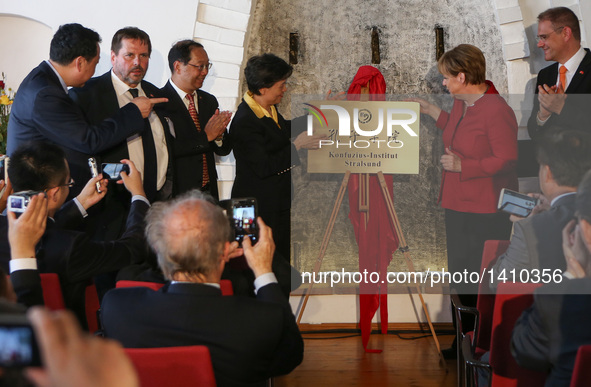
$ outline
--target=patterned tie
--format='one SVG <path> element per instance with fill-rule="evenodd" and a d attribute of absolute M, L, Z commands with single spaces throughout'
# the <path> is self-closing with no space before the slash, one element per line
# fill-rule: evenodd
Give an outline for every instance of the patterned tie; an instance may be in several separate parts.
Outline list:
<path fill-rule="evenodd" d="M 201 132 L 201 128 L 194 101 L 193 96 L 194 95 L 188 94 L 184 97 L 188 100 L 189 104 L 189 113 L 196 127 L 198 132 Z M 203 153 L 203 172 L 202 187 L 209 183 L 210 179 L 208 169 L 206 155 L 207 154 Z"/>
<path fill-rule="evenodd" d="M 566 73 L 568 70 L 564 65 L 562 66 L 560 66 L 559 73 L 559 81 L 563 90 L 566 90 Z"/>
<path fill-rule="evenodd" d="M 143 184 L 146 195 L 150 202 L 155 201 L 157 190 L 157 157 L 155 144 L 150 123 L 148 118 L 144 118 L 144 122 L 145 128 L 141 136 L 144 155 L 144 165 Z M 129 91 L 134 98 L 138 98 L 139 94 L 138 89 L 134 89 L 130 88 Z"/>

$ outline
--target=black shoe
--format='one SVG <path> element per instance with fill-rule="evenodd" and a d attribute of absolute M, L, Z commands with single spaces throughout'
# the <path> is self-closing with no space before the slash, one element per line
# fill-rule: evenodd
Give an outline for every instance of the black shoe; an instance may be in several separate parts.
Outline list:
<path fill-rule="evenodd" d="M 444 358 L 444 359 L 451 360 L 457 359 L 457 348 L 453 346 L 452 347 L 445 349 L 444 349 L 441 351 Z"/>

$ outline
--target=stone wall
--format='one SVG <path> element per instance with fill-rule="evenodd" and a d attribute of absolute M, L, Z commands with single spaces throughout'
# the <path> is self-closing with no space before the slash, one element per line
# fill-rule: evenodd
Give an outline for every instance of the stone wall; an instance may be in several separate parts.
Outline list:
<path fill-rule="evenodd" d="M 304 112 L 291 112 L 290 95 L 305 94 L 322 94 L 329 90 L 342 91 L 347 89 L 359 66 L 371 64 L 371 29 L 376 26 L 380 33 L 381 63 L 375 65 L 386 78 L 388 94 L 428 94 L 445 92 L 436 66 L 435 49 L 435 27 L 444 28 L 445 48 L 449 49 L 461 43 L 471 43 L 481 48 L 487 59 L 487 78 L 493 81 L 501 93 L 507 91 L 506 68 L 503 55 L 501 35 L 493 1 L 451 0 L 369 0 L 361 2 L 357 0 L 299 0 L 295 2 L 283 0 L 259 0 L 255 6 L 246 47 L 246 58 L 265 52 L 272 52 L 287 60 L 289 51 L 289 33 L 299 32 L 300 42 L 298 64 L 294 65 L 294 72 L 288 83 L 289 91 L 279 108 L 284 116 L 300 115 Z M 443 149 L 440 134 L 431 118 L 423 116 L 421 128 L 420 175 L 395 175 L 394 191 L 396 209 L 417 270 L 446 268 L 445 238 L 443 212 L 436 203 L 441 171 L 438 161 Z M 301 270 L 312 270 L 343 175 L 307 175 L 304 165 L 294 173 L 295 195 L 293 205 L 292 235 L 295 247 L 295 259 Z M 321 270 L 357 270 L 357 248 L 351 224 L 348 219 L 348 198 L 344 199 Z M 407 271 L 400 253 L 395 253 L 389 271 Z"/>

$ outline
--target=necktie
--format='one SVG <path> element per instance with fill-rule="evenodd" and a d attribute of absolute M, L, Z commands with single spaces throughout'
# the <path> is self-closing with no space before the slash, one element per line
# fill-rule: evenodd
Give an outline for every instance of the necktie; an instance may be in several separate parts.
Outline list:
<path fill-rule="evenodd" d="M 155 199 L 157 191 L 157 156 L 151 126 L 148 118 L 144 118 L 144 122 L 145 128 L 141 135 L 144 157 L 144 164 L 143 183 L 147 198 L 152 202 Z M 134 98 L 139 97 L 139 91 L 136 89 L 129 89 L 129 91 Z"/>
<path fill-rule="evenodd" d="M 193 96 L 194 95 L 188 94 L 184 97 L 189 101 L 189 113 L 193 121 L 198 132 L 201 132 L 201 128 L 194 101 Z M 210 179 L 208 169 L 206 155 L 207 154 L 203 153 L 203 172 L 202 187 L 209 183 Z"/>
<path fill-rule="evenodd" d="M 562 66 L 560 66 L 559 73 L 559 81 L 563 90 L 566 90 L 567 85 L 566 84 L 566 73 L 568 70 L 564 65 Z"/>

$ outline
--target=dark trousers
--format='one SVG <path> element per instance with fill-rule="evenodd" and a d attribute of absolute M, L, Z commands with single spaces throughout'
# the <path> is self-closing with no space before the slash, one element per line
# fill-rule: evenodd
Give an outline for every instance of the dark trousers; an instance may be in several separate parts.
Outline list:
<path fill-rule="evenodd" d="M 473 272 L 480 272 L 483 248 L 485 240 L 509 240 L 512 224 L 509 219 L 509 215 L 505 213 L 482 214 L 461 212 L 445 209 L 445 217 L 448 265 L 448 269 L 450 273 L 467 271 L 468 275 Z M 473 284 L 462 280 L 461 283 L 451 283 L 450 286 L 458 291 L 462 303 L 467 306 L 476 306 L 478 287 L 478 283 Z M 466 319 L 462 319 L 462 326 L 464 333 L 473 329 L 474 321 L 472 316 L 466 315 Z"/>

